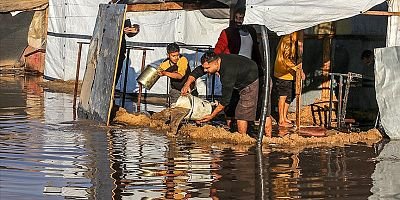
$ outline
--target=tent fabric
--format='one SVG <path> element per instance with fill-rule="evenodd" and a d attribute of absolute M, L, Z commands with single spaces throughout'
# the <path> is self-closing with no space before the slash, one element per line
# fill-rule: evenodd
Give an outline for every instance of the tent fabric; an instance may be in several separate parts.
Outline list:
<path fill-rule="evenodd" d="M 0 12 L 9 12 L 18 11 L 37 10 L 42 10 L 46 8 L 48 4 L 49 0 L 1 0 L 0 3 Z"/>
<path fill-rule="evenodd" d="M 99 6 L 100 3 L 108 3 L 108 0 L 93 0 L 89 1 L 69 0 L 49 0 L 49 6 L 48 23 L 45 66 L 44 74 L 48 77 L 57 79 L 68 80 L 74 80 L 77 63 L 78 51 L 78 42 L 90 42 L 90 39 L 93 32 Z M 88 45 L 83 45 L 82 54 L 82 58 L 80 68 L 80 80 L 82 80 L 85 69 L 86 57 L 88 49 Z"/>
<path fill-rule="evenodd" d="M 229 19 L 230 17 L 230 9 L 203 9 L 199 11 L 205 16 L 209 18 L 218 19 Z"/>
<path fill-rule="evenodd" d="M 386 46 L 388 47 L 395 46 L 400 46 L 400 16 L 391 16 L 389 17 L 388 17 L 387 36 L 387 42 Z M 388 1 L 388 11 L 391 12 L 400 12 L 400 0 L 392 0 Z"/>
<path fill-rule="evenodd" d="M 29 27 L 28 38 L 28 45 L 37 49 L 41 49 L 45 48 L 46 44 L 47 26 L 47 12 L 46 10 L 42 10 L 40 11 L 35 11 L 31 23 Z"/>
<path fill-rule="evenodd" d="M 157 3 L 172 2 L 170 1 L 176 2 L 193 3 L 199 3 L 199 1 L 197 0 L 182 0 L 178 1 L 174 0 L 115 0 L 120 3 L 131 4 L 138 4 L 142 3 L 146 4 L 153 3 Z M 229 5 L 237 2 L 237 0 L 215 0 L 224 4 Z M 207 1 L 203 0 L 203 2 L 205 2 Z"/>
<path fill-rule="evenodd" d="M 131 19 L 132 23 L 136 23 L 141 25 L 139 34 L 132 38 L 127 38 L 128 43 L 132 42 L 143 45 L 154 44 L 153 51 L 147 51 L 146 60 L 146 65 L 158 66 L 166 57 L 166 43 L 176 42 L 191 45 L 205 45 L 214 46 L 222 29 L 226 28 L 228 24 L 228 19 L 213 19 L 205 17 L 200 11 L 174 11 L 160 12 L 156 11 L 154 12 L 137 12 L 127 13 L 127 18 Z M 130 64 L 127 88 L 127 92 L 138 92 L 138 87 L 136 78 L 140 73 L 142 55 L 142 51 L 135 50 L 131 50 L 129 62 Z M 198 52 L 196 61 L 196 52 L 191 48 L 181 48 L 181 53 L 188 58 L 190 67 L 194 69 L 195 65 L 199 63 L 199 60 L 202 54 Z M 167 77 L 161 77 L 148 93 L 155 94 L 167 94 Z M 200 78 L 197 82 L 198 90 L 201 95 L 206 95 L 206 86 L 212 83 Z M 221 87 L 217 78 L 216 90 L 216 94 L 220 94 Z M 117 85 L 117 89 L 123 89 L 121 78 Z M 124 77 L 124 69 L 121 77 Z"/>
<path fill-rule="evenodd" d="M 167 43 L 176 42 L 187 44 L 205 45 L 214 46 L 222 29 L 228 26 L 228 19 L 213 19 L 205 17 L 200 11 L 189 11 L 180 10 L 176 11 L 133 12 L 126 13 L 126 18 L 130 18 L 131 22 L 141 25 L 139 34 L 132 38 L 127 38 L 128 44 L 132 43 L 136 46 L 145 46 L 154 49 L 153 51 L 147 51 L 146 60 L 146 65 L 150 64 L 156 67 L 166 56 L 166 52 L 165 48 Z M 95 25 L 99 3 L 107 3 L 109 0 L 92 0 L 83 2 L 78 0 L 50 0 L 49 4 L 48 31 L 46 48 L 45 73 L 45 77 L 66 80 L 71 80 L 75 79 L 78 53 L 78 41 L 83 42 L 89 42 Z M 142 51 L 136 50 L 131 50 L 128 62 L 129 62 L 127 92 L 137 92 L 138 90 L 136 79 L 140 72 L 142 55 Z M 167 90 L 167 79 L 163 77 L 153 86 L 152 90 L 147 92 L 155 94 L 166 94 Z M 80 79 L 82 80 L 86 65 L 86 61 L 88 45 L 83 45 L 80 67 Z M 186 48 L 182 48 L 181 52 L 188 57 L 190 66 L 194 69 L 196 55 L 195 51 Z M 209 84 L 203 80 L 199 80 L 199 92 L 204 95 L 206 90 L 204 85 Z M 124 88 L 120 80 L 116 87 L 120 89 Z M 219 94 L 220 84 L 217 85 L 216 93 Z M 196 59 L 200 59 L 201 55 L 199 52 Z"/>
<path fill-rule="evenodd" d="M 366 11 L 374 6 L 386 1 L 384 0 L 330 0 L 328 1 L 312 0 L 247 0 L 246 5 L 246 13 L 244 23 L 249 24 L 255 24 L 264 25 L 270 30 L 275 32 L 279 35 L 289 34 L 296 31 L 314 26 L 325 22 L 329 22 L 351 17 Z"/>
<path fill-rule="evenodd" d="M 381 118 L 381 123 L 387 135 L 392 139 L 400 139 L 400 123 L 400 107 L 398 106 L 400 103 L 400 79 L 399 81 L 400 73 L 399 67 L 400 65 L 400 46 L 394 46 L 396 47 L 376 48 L 374 53 L 375 55 L 375 85 L 377 101 Z"/>

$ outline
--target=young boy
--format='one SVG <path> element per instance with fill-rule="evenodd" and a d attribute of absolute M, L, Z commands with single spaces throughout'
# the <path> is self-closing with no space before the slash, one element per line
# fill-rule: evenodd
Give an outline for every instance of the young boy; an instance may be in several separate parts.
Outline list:
<path fill-rule="evenodd" d="M 170 102 L 176 102 L 179 97 L 181 93 L 181 90 L 188 78 L 191 71 L 188 62 L 187 58 L 181 55 L 179 46 L 175 43 L 171 43 L 167 45 L 167 58 L 160 64 L 159 69 L 161 70 L 159 73 L 160 76 L 166 76 L 170 78 L 170 87 L 169 94 Z M 197 91 L 193 91 L 192 94 L 197 96 Z M 191 87 L 192 91 L 194 87 L 194 83 Z"/>

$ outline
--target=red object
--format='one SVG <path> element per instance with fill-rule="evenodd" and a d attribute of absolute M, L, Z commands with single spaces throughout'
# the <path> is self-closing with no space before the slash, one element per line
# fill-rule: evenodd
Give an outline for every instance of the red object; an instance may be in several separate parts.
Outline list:
<path fill-rule="evenodd" d="M 37 73 L 42 74 L 44 73 L 45 57 L 45 49 L 36 49 L 30 46 L 29 46 L 25 49 L 24 53 L 24 57 L 23 55 L 25 66 L 25 71 Z"/>
<path fill-rule="evenodd" d="M 218 39 L 217 44 L 216 43 L 214 51 L 216 54 L 220 54 L 222 53 L 226 54 L 230 54 L 230 51 L 228 47 L 228 40 L 227 35 L 225 30 L 223 30 L 220 35 Z"/>

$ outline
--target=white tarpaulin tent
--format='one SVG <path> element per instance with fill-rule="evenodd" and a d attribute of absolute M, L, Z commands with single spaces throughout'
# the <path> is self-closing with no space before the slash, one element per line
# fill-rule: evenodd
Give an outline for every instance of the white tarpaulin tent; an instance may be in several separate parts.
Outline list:
<path fill-rule="evenodd" d="M 387 135 L 392 139 L 400 139 L 400 114 L 399 116 L 400 110 L 399 104 L 400 96 L 400 79 L 399 81 L 400 73 L 400 46 L 396 46 L 397 47 L 377 48 L 375 50 L 375 85 L 377 97 L 377 103 L 378 103 L 382 126 L 383 126 Z"/>
<path fill-rule="evenodd" d="M 388 18 L 387 37 L 387 41 L 386 45 L 387 47 L 396 46 L 400 46 L 400 16 L 391 16 L 389 17 Z M 392 0 L 388 1 L 388 11 L 391 12 L 400 12 L 400 0 Z"/>
<path fill-rule="evenodd" d="M 98 9 L 100 3 L 108 3 L 110 0 L 91 0 L 87 1 L 69 0 L 49 0 L 49 17 L 45 67 L 45 76 L 58 79 L 67 80 L 71 80 L 75 79 L 75 75 L 78 52 L 78 41 L 89 42 L 95 25 Z M 228 26 L 228 19 L 213 19 L 205 17 L 200 11 L 191 11 L 180 10 L 176 11 L 131 12 L 126 15 L 132 22 L 140 25 L 140 33 L 132 38 L 127 38 L 127 42 L 135 42 L 135 44 L 159 44 L 152 47 L 155 51 L 147 51 L 146 64 L 157 65 L 166 57 L 166 52 L 165 47 L 167 43 L 176 42 L 188 44 L 197 44 L 214 46 L 218 38 L 220 31 Z M 142 53 L 141 51 L 131 51 L 129 61 L 129 74 L 127 88 L 128 93 L 134 92 L 138 91 L 136 78 L 140 72 Z M 166 78 L 162 77 L 152 89 L 149 93 L 166 94 Z M 83 45 L 82 54 L 80 79 L 82 79 L 85 70 L 88 45 Z M 182 54 L 188 55 L 192 69 L 194 66 L 194 51 L 183 49 Z M 199 89 L 200 94 L 205 94 L 204 82 Z M 121 82 L 116 86 L 121 89 Z"/>
<path fill-rule="evenodd" d="M 45 76 L 65 80 L 73 80 L 75 76 L 78 46 L 77 41 L 89 42 L 95 25 L 98 7 L 99 3 L 108 3 L 108 0 L 92 0 L 83 2 L 76 0 L 49 0 L 49 17 L 46 53 Z M 356 15 L 384 1 L 385 0 L 362 0 L 346 1 L 342 0 L 322 1 L 311 0 L 291 1 L 272 0 L 266 1 L 247 0 L 247 6 L 245 22 L 251 24 L 264 24 L 271 30 L 281 34 L 288 33 L 324 22 L 337 20 Z M 141 24 L 141 32 L 136 36 L 127 40 L 138 43 L 164 44 L 171 42 L 179 42 L 187 44 L 197 44 L 214 46 L 221 30 L 228 26 L 228 19 L 213 19 L 205 17 L 201 11 L 165 11 L 149 12 L 127 13 L 127 18 L 131 19 L 133 23 Z M 129 59 L 130 63 L 127 92 L 136 92 L 138 88 L 135 79 L 140 71 L 141 61 L 141 51 L 132 51 Z M 165 56 L 165 47 L 154 47 L 154 51 L 147 51 L 146 64 L 158 65 Z M 162 77 L 149 93 L 166 94 L 166 78 Z M 86 64 L 87 45 L 83 45 L 80 78 L 82 80 Z M 194 52 L 189 50 L 182 50 L 184 54 L 191 57 L 191 67 L 194 68 Z M 200 94 L 205 94 L 204 81 L 199 87 Z M 219 94 L 220 85 L 218 84 L 215 92 Z M 116 86 L 121 89 L 121 82 Z"/>
<path fill-rule="evenodd" d="M 359 14 L 385 1 L 386 0 L 330 0 L 326 1 L 316 0 L 247 0 L 246 5 L 246 14 L 244 23 L 264 25 L 279 35 L 289 34 L 293 32 L 320 24 L 324 22 L 329 22 L 351 17 Z"/>

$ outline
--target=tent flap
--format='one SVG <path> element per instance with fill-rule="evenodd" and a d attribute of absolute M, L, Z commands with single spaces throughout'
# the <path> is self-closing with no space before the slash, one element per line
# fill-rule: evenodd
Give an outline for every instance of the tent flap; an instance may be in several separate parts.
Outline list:
<path fill-rule="evenodd" d="M 400 75 L 400 71 L 398 70 L 400 65 L 400 46 L 380 48 L 375 49 L 375 84 L 377 101 L 381 118 L 381 122 L 384 129 L 387 135 L 392 139 L 400 139 L 400 123 L 399 125 L 400 118 L 399 114 L 400 112 L 400 107 L 398 106 L 400 102 L 400 93 L 397 91 L 400 91 L 400 81 L 398 78 Z"/>
<path fill-rule="evenodd" d="M 383 0 L 367 0 L 369 1 L 361 0 L 332 0 L 328 1 L 312 0 L 247 0 L 246 5 L 246 14 L 244 23 L 249 24 L 255 24 L 264 25 L 271 30 L 275 32 L 279 35 L 289 34 L 295 31 L 311 27 L 324 22 L 329 22 L 351 17 L 366 11 L 375 6 L 385 1 Z"/>

